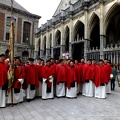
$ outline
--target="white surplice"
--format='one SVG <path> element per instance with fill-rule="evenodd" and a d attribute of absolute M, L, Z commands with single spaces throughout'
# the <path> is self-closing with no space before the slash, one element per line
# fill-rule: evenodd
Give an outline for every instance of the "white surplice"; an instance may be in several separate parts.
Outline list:
<path fill-rule="evenodd" d="M 6 90 L 2 90 L 2 87 L 0 87 L 0 107 L 5 107 L 6 105 L 6 96 L 5 93 L 6 95 Z"/>
<path fill-rule="evenodd" d="M 66 88 L 66 97 L 71 98 L 76 98 L 77 96 L 77 82 L 75 82 L 75 87 L 71 87 L 70 89 Z"/>
<path fill-rule="evenodd" d="M 57 97 L 61 97 L 65 96 L 65 83 L 58 83 L 60 84 L 56 85 L 56 95 Z"/>
<path fill-rule="evenodd" d="M 36 90 L 31 90 L 30 88 L 30 84 L 29 84 L 27 89 L 26 90 L 26 98 L 29 99 L 34 99 Z"/>
<path fill-rule="evenodd" d="M 47 85 L 46 80 L 48 79 L 44 78 L 43 77 L 42 88 L 42 99 L 45 99 L 54 98 L 53 87 L 53 76 L 52 78 L 51 76 L 49 81 L 52 83 L 51 88 L 51 93 L 47 93 Z"/>
<path fill-rule="evenodd" d="M 92 81 L 90 79 L 88 84 L 87 82 L 86 84 L 86 81 L 83 85 L 82 95 L 89 97 L 93 97 L 94 95 L 94 85 Z"/>
<path fill-rule="evenodd" d="M 106 98 L 107 97 L 106 90 L 106 84 L 105 86 L 101 86 L 95 87 L 95 97 L 98 98 Z"/>

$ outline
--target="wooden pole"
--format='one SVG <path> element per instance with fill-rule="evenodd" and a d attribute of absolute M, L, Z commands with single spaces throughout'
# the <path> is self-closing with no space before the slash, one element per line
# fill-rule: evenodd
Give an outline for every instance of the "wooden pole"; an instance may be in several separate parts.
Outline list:
<path fill-rule="evenodd" d="M 11 0 L 11 22 L 10 35 L 10 44 L 9 42 L 10 46 L 10 50 L 11 50 L 10 55 L 11 67 L 10 65 L 11 69 L 12 71 L 13 69 L 13 75 L 14 73 L 14 26 L 13 13 L 13 0 Z M 13 89 L 11 86 L 11 96 L 12 108 L 13 106 Z"/>

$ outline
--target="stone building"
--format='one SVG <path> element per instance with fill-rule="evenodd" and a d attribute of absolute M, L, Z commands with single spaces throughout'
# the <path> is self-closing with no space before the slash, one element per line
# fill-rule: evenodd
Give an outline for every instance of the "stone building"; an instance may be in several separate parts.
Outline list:
<path fill-rule="evenodd" d="M 26 62 L 28 57 L 33 57 L 34 55 L 34 46 L 35 36 L 35 32 L 38 27 L 38 23 L 40 18 L 40 16 L 33 14 L 29 12 L 24 8 L 20 5 L 14 0 L 13 3 L 13 15 L 15 19 L 15 52 L 15 56 L 21 56 L 24 62 Z M 11 0 L 0 0 L 0 53 L 4 53 L 8 46 L 9 37 L 10 33 L 10 29 L 11 13 Z"/>
<path fill-rule="evenodd" d="M 37 55 L 45 59 L 51 57 L 58 58 L 56 57 L 62 56 L 63 53 L 69 53 L 69 57 L 80 60 L 80 58 L 84 57 L 86 59 L 90 58 L 91 59 L 95 58 L 94 59 L 98 60 L 101 58 L 106 58 L 111 59 L 112 63 L 120 63 L 120 0 L 61 0 L 61 1 L 53 17 L 44 24 L 37 30 L 35 43 L 35 51 Z"/>

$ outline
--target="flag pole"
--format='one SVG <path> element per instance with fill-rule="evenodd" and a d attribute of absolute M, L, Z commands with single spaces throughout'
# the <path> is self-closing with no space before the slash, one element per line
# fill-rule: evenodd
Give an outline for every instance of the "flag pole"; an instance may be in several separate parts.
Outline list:
<path fill-rule="evenodd" d="M 10 40 L 9 43 L 11 52 L 10 50 L 10 56 L 11 66 L 10 66 L 13 73 L 12 75 L 14 75 L 14 27 L 13 14 L 13 0 L 11 0 L 11 21 L 10 34 Z M 12 84 L 14 80 L 14 76 L 11 84 L 11 98 L 12 108 L 13 106 L 13 91 Z"/>

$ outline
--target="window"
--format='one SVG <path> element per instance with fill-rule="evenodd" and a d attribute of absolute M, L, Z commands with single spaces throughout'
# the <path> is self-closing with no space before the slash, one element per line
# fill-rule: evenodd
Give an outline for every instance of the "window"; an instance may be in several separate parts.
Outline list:
<path fill-rule="evenodd" d="M 6 40 L 9 40 L 10 34 L 10 27 L 11 21 L 11 17 L 7 17 L 6 22 Z M 15 22 L 16 24 L 16 19 L 13 20 L 15 20 L 14 27 L 14 32 L 15 30 L 15 24 L 16 26 Z"/>
<path fill-rule="evenodd" d="M 31 23 L 27 22 L 24 22 L 23 31 L 23 42 L 26 43 L 30 43 L 30 35 L 31 29 L 30 31 L 31 27 Z"/>

